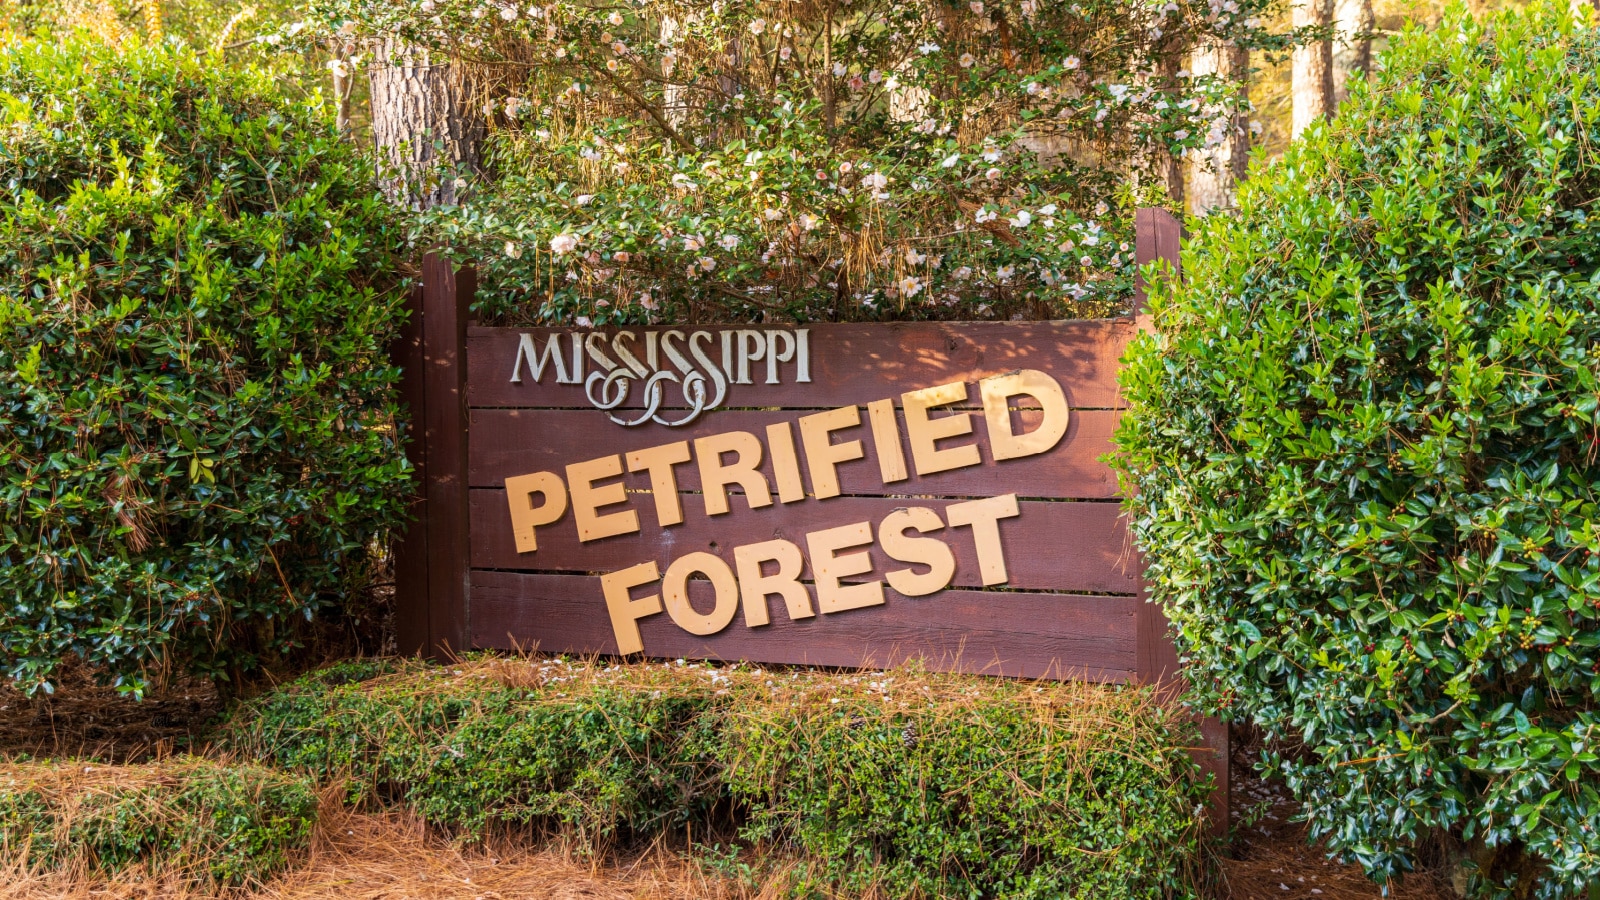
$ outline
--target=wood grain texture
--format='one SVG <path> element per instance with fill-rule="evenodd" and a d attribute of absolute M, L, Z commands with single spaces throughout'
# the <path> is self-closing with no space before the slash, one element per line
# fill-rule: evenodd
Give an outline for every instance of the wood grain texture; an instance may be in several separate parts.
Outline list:
<path fill-rule="evenodd" d="M 516 554 L 504 490 L 476 489 L 471 491 L 472 567 L 486 569 L 585 572 L 609 571 L 653 559 L 663 566 L 680 555 L 698 551 L 712 552 L 732 564 L 735 546 L 776 539 L 788 540 L 804 548 L 806 533 L 866 520 L 875 528 L 894 509 L 915 506 L 944 510 L 949 500 L 839 497 L 823 501 L 805 500 L 775 512 L 772 508 L 750 510 L 736 497 L 728 514 L 708 520 L 701 514 L 700 495 L 682 495 L 688 516 L 682 526 L 580 543 L 569 516 L 538 534 L 539 550 L 529 554 Z M 1022 501 L 1019 516 L 999 522 L 1010 587 L 1020 589 L 1132 594 L 1138 588 L 1131 551 L 1118 504 Z M 956 554 L 956 586 L 980 585 L 971 528 L 947 528 L 931 534 L 944 540 Z M 904 568 L 873 548 L 874 573 Z M 653 523 L 652 503 L 640 508 L 642 520 Z"/>
<path fill-rule="evenodd" d="M 469 480 L 473 487 L 502 487 L 506 478 L 541 471 L 562 472 L 566 465 L 604 454 L 620 454 L 731 431 L 747 431 L 765 440 L 768 424 L 793 421 L 803 413 L 787 411 L 713 411 L 689 426 L 670 428 L 655 424 L 622 429 L 597 410 L 531 410 L 481 409 L 472 411 Z M 1066 434 L 1050 453 L 996 463 L 990 451 L 981 413 L 971 413 L 976 435 L 964 442 L 976 443 L 983 457 L 983 465 L 920 476 L 913 471 L 908 478 L 885 486 L 878 464 L 875 443 L 865 414 L 860 426 L 835 433 L 834 441 L 861 440 L 870 458 L 842 464 L 837 468 L 843 493 L 857 495 L 895 495 L 984 496 L 1012 492 L 1027 497 L 1074 499 L 1108 499 L 1117 495 L 1115 474 L 1099 459 L 1113 450 L 1112 438 L 1118 413 L 1110 410 L 1081 410 L 1072 414 Z M 691 463 L 675 467 L 680 491 L 701 490 L 698 467 Z M 1035 429 L 1040 413 L 1020 409 L 1011 413 L 1019 431 Z M 624 476 L 629 490 L 649 490 L 650 478 L 643 472 Z M 770 450 L 759 468 L 775 487 Z"/>
<path fill-rule="evenodd" d="M 773 624 L 752 629 L 744 625 L 742 611 L 723 632 L 699 638 L 676 627 L 664 613 L 639 621 L 646 655 L 656 657 L 681 657 L 832 666 L 885 666 L 920 657 L 932 668 L 1021 677 L 1055 677 L 1120 682 L 1135 678 L 1134 628 L 1135 598 L 951 590 L 931 597 L 908 599 L 888 590 L 886 604 L 790 622 L 778 598 L 769 599 Z M 535 648 L 552 652 L 615 654 L 616 644 L 597 576 L 472 572 L 474 644 L 480 648 Z M 701 611 L 712 607 L 709 583 L 690 582 L 691 599 Z"/>
<path fill-rule="evenodd" d="M 731 385 L 721 408 L 824 408 L 866 403 L 908 391 L 958 381 L 969 382 L 1021 368 L 1046 370 L 1060 382 L 1072 408 L 1121 408 L 1122 403 L 1115 375 L 1124 346 L 1137 332 L 1131 319 L 1045 322 L 817 324 L 810 327 L 811 383 L 795 383 L 791 369 L 783 369 L 781 384 Z M 525 372 L 521 384 L 510 382 L 521 333 L 534 334 L 540 347 L 549 333 L 570 334 L 570 329 L 471 328 L 468 333 L 469 402 L 472 407 L 541 408 L 584 408 L 590 406 L 581 386 L 557 384 L 548 370 L 539 383 Z M 677 390 L 667 390 L 665 409 L 687 406 Z M 679 330 L 720 332 L 733 329 L 723 326 L 683 326 Z M 637 387 L 621 408 L 643 408 Z M 720 361 L 720 341 L 712 358 Z"/>
<path fill-rule="evenodd" d="M 414 286 L 408 297 L 408 317 L 390 351 L 391 360 L 402 370 L 398 392 L 407 416 L 405 452 L 418 487 L 409 504 L 407 525 L 399 534 L 393 546 L 395 630 L 397 651 L 405 655 L 421 654 L 430 648 L 430 598 L 428 590 L 428 554 L 426 493 L 427 475 L 427 442 L 423 439 L 426 403 L 424 378 L 425 362 L 422 326 L 424 299 L 421 284 Z"/>
<path fill-rule="evenodd" d="M 422 288 L 425 309 L 422 319 L 424 389 L 426 396 L 422 420 L 428 467 L 423 487 L 426 498 L 424 525 L 427 534 L 429 614 L 428 654 L 439 657 L 468 647 L 468 528 L 466 375 L 463 355 L 468 309 L 475 281 L 471 269 L 454 270 L 448 258 L 434 253 L 424 258 Z"/>

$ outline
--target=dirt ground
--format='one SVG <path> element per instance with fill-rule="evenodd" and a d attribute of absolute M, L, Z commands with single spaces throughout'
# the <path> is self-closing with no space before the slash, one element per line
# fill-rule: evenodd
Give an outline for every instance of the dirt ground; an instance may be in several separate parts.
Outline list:
<path fill-rule="evenodd" d="M 250 894 L 250 900 L 400 900 L 404 898 L 458 900 L 763 900 L 763 895 L 718 878 L 687 858 L 680 847 L 652 847 L 625 859 L 592 865 L 554 848 L 500 841 L 477 847 L 461 847 L 406 814 L 372 815 L 350 813 L 329 797 L 307 862 Z M 92 757 L 109 762 L 134 762 L 200 747 L 204 729 L 222 706 L 211 686 L 187 681 L 133 704 L 81 673 L 72 673 L 49 701 L 35 701 L 0 686 L 0 760 L 27 757 Z M 1252 742 L 1235 739 L 1233 808 L 1236 822 L 1253 807 L 1266 803 L 1265 813 L 1256 824 L 1236 828 L 1235 839 L 1219 868 L 1223 883 L 1215 900 L 1365 900 L 1385 895 L 1353 865 L 1338 865 L 1305 843 L 1305 826 L 1294 821 L 1295 806 L 1281 785 L 1265 782 L 1254 774 Z M 112 882 L 75 873 L 29 872 L 0 865 L 0 900 L 194 898 L 190 887 L 130 873 Z M 1455 894 L 1433 877 L 1415 875 L 1389 887 L 1393 900 L 1453 900 Z"/>

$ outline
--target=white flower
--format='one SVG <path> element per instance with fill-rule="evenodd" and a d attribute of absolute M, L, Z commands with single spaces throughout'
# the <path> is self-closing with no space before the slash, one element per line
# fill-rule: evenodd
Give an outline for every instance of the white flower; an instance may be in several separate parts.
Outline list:
<path fill-rule="evenodd" d="M 785 61 L 789 60 L 792 55 L 792 47 L 786 44 L 779 48 L 779 55 L 780 59 Z"/>
<path fill-rule="evenodd" d="M 1044 216 L 1053 216 L 1057 211 L 1057 204 L 1052 203 L 1039 208 L 1038 213 Z"/>
<path fill-rule="evenodd" d="M 999 168 L 991 168 L 986 171 L 985 176 L 988 180 L 993 181 L 998 180 L 1002 173 Z"/>
<path fill-rule="evenodd" d="M 1016 267 L 1008 265 L 997 270 L 996 274 L 998 279 L 1003 282 L 1009 281 L 1014 275 Z"/>
<path fill-rule="evenodd" d="M 1039 93 L 1041 89 L 1041 85 L 1037 82 L 1029 82 L 1026 89 L 1026 93 L 1030 95 L 1035 95 Z"/>
<path fill-rule="evenodd" d="M 340 59 L 333 59 L 328 62 L 327 66 L 334 78 L 342 79 L 348 76 L 349 72 L 349 68 L 344 60 Z"/>
<path fill-rule="evenodd" d="M 594 198 L 594 196 L 590 194 L 582 194 L 575 197 L 574 201 L 577 206 L 587 206 Z"/>
<path fill-rule="evenodd" d="M 1119 101 L 1123 100 L 1126 96 L 1129 90 L 1128 85 L 1118 84 L 1113 84 L 1108 86 L 1108 90 L 1113 99 Z"/>
<path fill-rule="evenodd" d="M 808 232 L 816 229 L 820 223 L 820 219 L 810 213 L 801 215 L 800 220 L 802 227 Z"/>
<path fill-rule="evenodd" d="M 960 162 L 960 155 L 959 153 L 953 154 L 941 162 L 941 167 L 947 169 L 951 168 Z"/>
<path fill-rule="evenodd" d="M 582 147 L 579 154 L 582 159 L 589 161 L 596 161 L 600 160 L 602 155 L 598 149 L 590 147 Z"/>
<path fill-rule="evenodd" d="M 884 189 L 889 182 L 889 178 L 880 172 L 874 172 L 862 178 L 862 185 L 868 189 L 874 191 L 880 191 Z"/>
<path fill-rule="evenodd" d="M 691 252 L 701 250 L 705 245 L 704 238 L 698 235 L 688 235 L 683 240 L 683 244 L 684 250 Z"/>
<path fill-rule="evenodd" d="M 1187 129 L 1180 129 L 1175 132 L 1173 136 L 1175 140 L 1182 141 L 1189 137 L 1190 133 Z"/>
<path fill-rule="evenodd" d="M 736 234 L 729 233 L 721 236 L 718 240 L 718 244 L 724 249 L 728 251 L 732 251 L 736 249 L 740 242 L 740 237 Z"/>
<path fill-rule="evenodd" d="M 518 20 L 518 11 L 515 7 L 507 6 L 500 9 L 500 17 L 505 21 L 509 22 Z"/>
<path fill-rule="evenodd" d="M 1104 216 L 1110 209 L 1104 200 L 1097 202 L 1093 212 L 1097 217 Z"/>
<path fill-rule="evenodd" d="M 701 269 L 707 272 L 712 271 L 716 265 L 716 261 L 710 257 L 699 257 L 698 262 Z"/>
<path fill-rule="evenodd" d="M 963 53 L 959 59 L 959 65 L 963 68 L 970 68 L 975 64 L 976 60 L 974 56 L 970 53 Z"/>
<path fill-rule="evenodd" d="M 986 149 L 982 156 L 985 161 L 992 163 L 998 162 L 1002 156 L 1002 152 L 997 148 L 991 147 Z"/>
<path fill-rule="evenodd" d="M 836 77 L 842 77 L 847 74 L 847 68 L 843 63 L 835 62 L 832 67 L 832 74 Z"/>
<path fill-rule="evenodd" d="M 920 265 L 926 260 L 926 256 L 918 252 L 914 249 L 908 248 L 905 253 L 904 258 L 908 265 Z"/>
<path fill-rule="evenodd" d="M 614 58 L 607 60 L 606 65 L 608 71 L 615 72 L 619 70 L 619 62 Z"/>
<path fill-rule="evenodd" d="M 619 264 L 627 264 L 631 259 L 631 253 L 627 251 L 619 251 L 613 254 L 613 260 Z"/>
<path fill-rule="evenodd" d="M 998 218 L 998 212 L 985 208 L 977 211 L 975 215 L 975 221 L 980 224 L 988 222 Z"/>
<path fill-rule="evenodd" d="M 682 173 L 677 173 L 672 176 L 671 181 L 674 186 L 681 190 L 693 191 L 697 189 L 697 185 L 686 175 Z"/>
<path fill-rule="evenodd" d="M 1009 222 L 1011 226 L 1019 228 L 1028 226 L 1032 220 L 1031 214 L 1026 210 L 1019 210 L 1016 215 L 1010 218 Z"/>
<path fill-rule="evenodd" d="M 777 221 L 783 217 L 783 213 L 779 210 L 774 208 L 768 208 L 763 211 L 763 217 L 768 221 Z"/>
<path fill-rule="evenodd" d="M 1095 112 L 1094 121 L 1098 123 L 1104 120 L 1108 114 L 1109 108 L 1101 107 Z"/>
<path fill-rule="evenodd" d="M 648 310 L 654 310 L 658 308 L 658 304 L 649 292 L 642 292 L 638 299 L 640 306 Z"/>
<path fill-rule="evenodd" d="M 574 251 L 578 245 L 579 241 L 578 235 L 568 234 L 561 234 L 552 238 L 550 242 L 550 248 L 553 254 L 558 255 L 562 255 Z"/>
<path fill-rule="evenodd" d="M 937 52 L 942 48 L 936 43 L 929 42 L 919 45 L 918 52 L 925 56 Z"/>
<path fill-rule="evenodd" d="M 562 59 L 566 57 L 567 51 L 565 47 L 558 47 L 554 54 L 557 59 Z"/>
<path fill-rule="evenodd" d="M 749 23 L 748 29 L 751 33 L 758 35 L 764 32 L 766 28 L 766 23 L 764 19 L 758 18 Z"/>
<path fill-rule="evenodd" d="M 584 328 L 593 328 L 593 321 L 587 316 L 577 316 L 574 323 L 579 327 Z"/>
<path fill-rule="evenodd" d="M 867 78 L 870 83 L 876 84 L 881 82 L 883 78 L 882 73 L 876 69 L 872 69 L 868 74 Z"/>
<path fill-rule="evenodd" d="M 1086 268 L 1092 266 L 1093 262 L 1092 258 L 1086 255 L 1081 257 L 1079 261 L 1081 266 L 1086 267 Z"/>
<path fill-rule="evenodd" d="M 923 285 L 917 278 L 908 276 L 899 280 L 897 286 L 903 297 L 908 298 L 913 297 L 922 290 Z"/>
<path fill-rule="evenodd" d="M 619 26 L 623 24 L 624 18 L 620 12 L 612 12 L 608 17 L 608 22 L 614 26 Z"/>
<path fill-rule="evenodd" d="M 984 11 L 984 3 L 980 0 L 973 0 L 969 4 L 969 9 L 976 15 L 982 15 Z"/>
<path fill-rule="evenodd" d="M 627 54 L 627 48 L 624 42 L 619 40 L 611 43 L 610 47 L 613 53 L 614 54 L 619 56 Z"/>
<path fill-rule="evenodd" d="M 522 249 L 518 243 L 511 241 L 506 241 L 504 247 L 504 252 L 507 257 L 513 259 L 519 259 L 522 254 Z"/>
<path fill-rule="evenodd" d="M 538 5 L 530 5 L 526 11 L 527 17 L 531 19 L 537 19 L 543 16 L 543 11 Z M 423 0 L 426 4 L 431 5 L 432 0 Z"/>

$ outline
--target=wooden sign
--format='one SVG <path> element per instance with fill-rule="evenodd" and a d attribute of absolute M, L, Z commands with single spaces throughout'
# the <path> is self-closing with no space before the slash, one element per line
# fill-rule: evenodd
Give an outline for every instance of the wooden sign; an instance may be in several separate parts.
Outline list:
<path fill-rule="evenodd" d="M 436 653 L 492 648 L 842 666 L 887 666 L 918 657 L 932 668 L 1014 676 L 1160 682 L 1179 671 L 1158 607 L 1143 601 L 1139 563 L 1118 504 L 1116 479 L 1105 463 L 1122 403 L 1116 377 L 1121 354 L 1140 326 L 1137 320 L 655 327 L 602 330 L 483 328 L 468 324 L 472 274 L 429 255 L 406 336 L 395 353 L 406 374 L 402 389 L 419 437 L 408 450 L 421 484 L 414 523 L 396 549 L 397 631 L 402 650 Z M 1176 259 L 1178 224 L 1163 212 L 1140 211 L 1139 259 Z M 1219 751 L 1208 764 L 1225 773 L 1226 731 L 1211 725 L 1207 738 Z"/>

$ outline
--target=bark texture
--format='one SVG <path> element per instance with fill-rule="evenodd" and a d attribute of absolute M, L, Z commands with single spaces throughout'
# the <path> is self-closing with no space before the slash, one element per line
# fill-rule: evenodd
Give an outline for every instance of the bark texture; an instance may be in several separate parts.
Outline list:
<path fill-rule="evenodd" d="M 1298 137 L 1313 123 L 1331 114 L 1334 110 L 1332 40 L 1314 40 L 1295 49 L 1292 56 L 1292 110 L 1291 137 Z M 1333 0 L 1304 0 L 1294 8 L 1294 25 L 1297 29 L 1315 26 L 1325 28 L 1331 25 Z"/>
<path fill-rule="evenodd" d="M 1335 103 L 1341 105 L 1348 99 L 1350 82 L 1364 79 L 1371 70 L 1372 50 L 1371 34 L 1375 26 L 1375 20 L 1372 0 L 1334 0 L 1334 22 L 1338 35 L 1333 56 L 1333 71 Z"/>
<path fill-rule="evenodd" d="M 1248 117 L 1244 111 L 1215 110 L 1207 137 L 1207 148 L 1192 158 L 1188 192 L 1191 211 L 1199 215 L 1213 209 L 1233 207 L 1238 184 L 1245 178 L 1248 161 L 1249 142 Z M 1237 86 L 1242 93 L 1247 89 L 1248 51 L 1230 43 L 1211 42 L 1194 51 L 1190 69 L 1197 75 L 1215 74 Z"/>
<path fill-rule="evenodd" d="M 470 87 L 461 69 L 421 48 L 411 47 L 396 39 L 385 39 L 375 47 L 370 79 L 373 134 L 380 158 L 385 165 L 384 186 L 392 201 L 417 209 L 452 204 L 458 201 L 456 177 L 477 171 L 486 126 L 476 110 L 469 109 Z"/>

